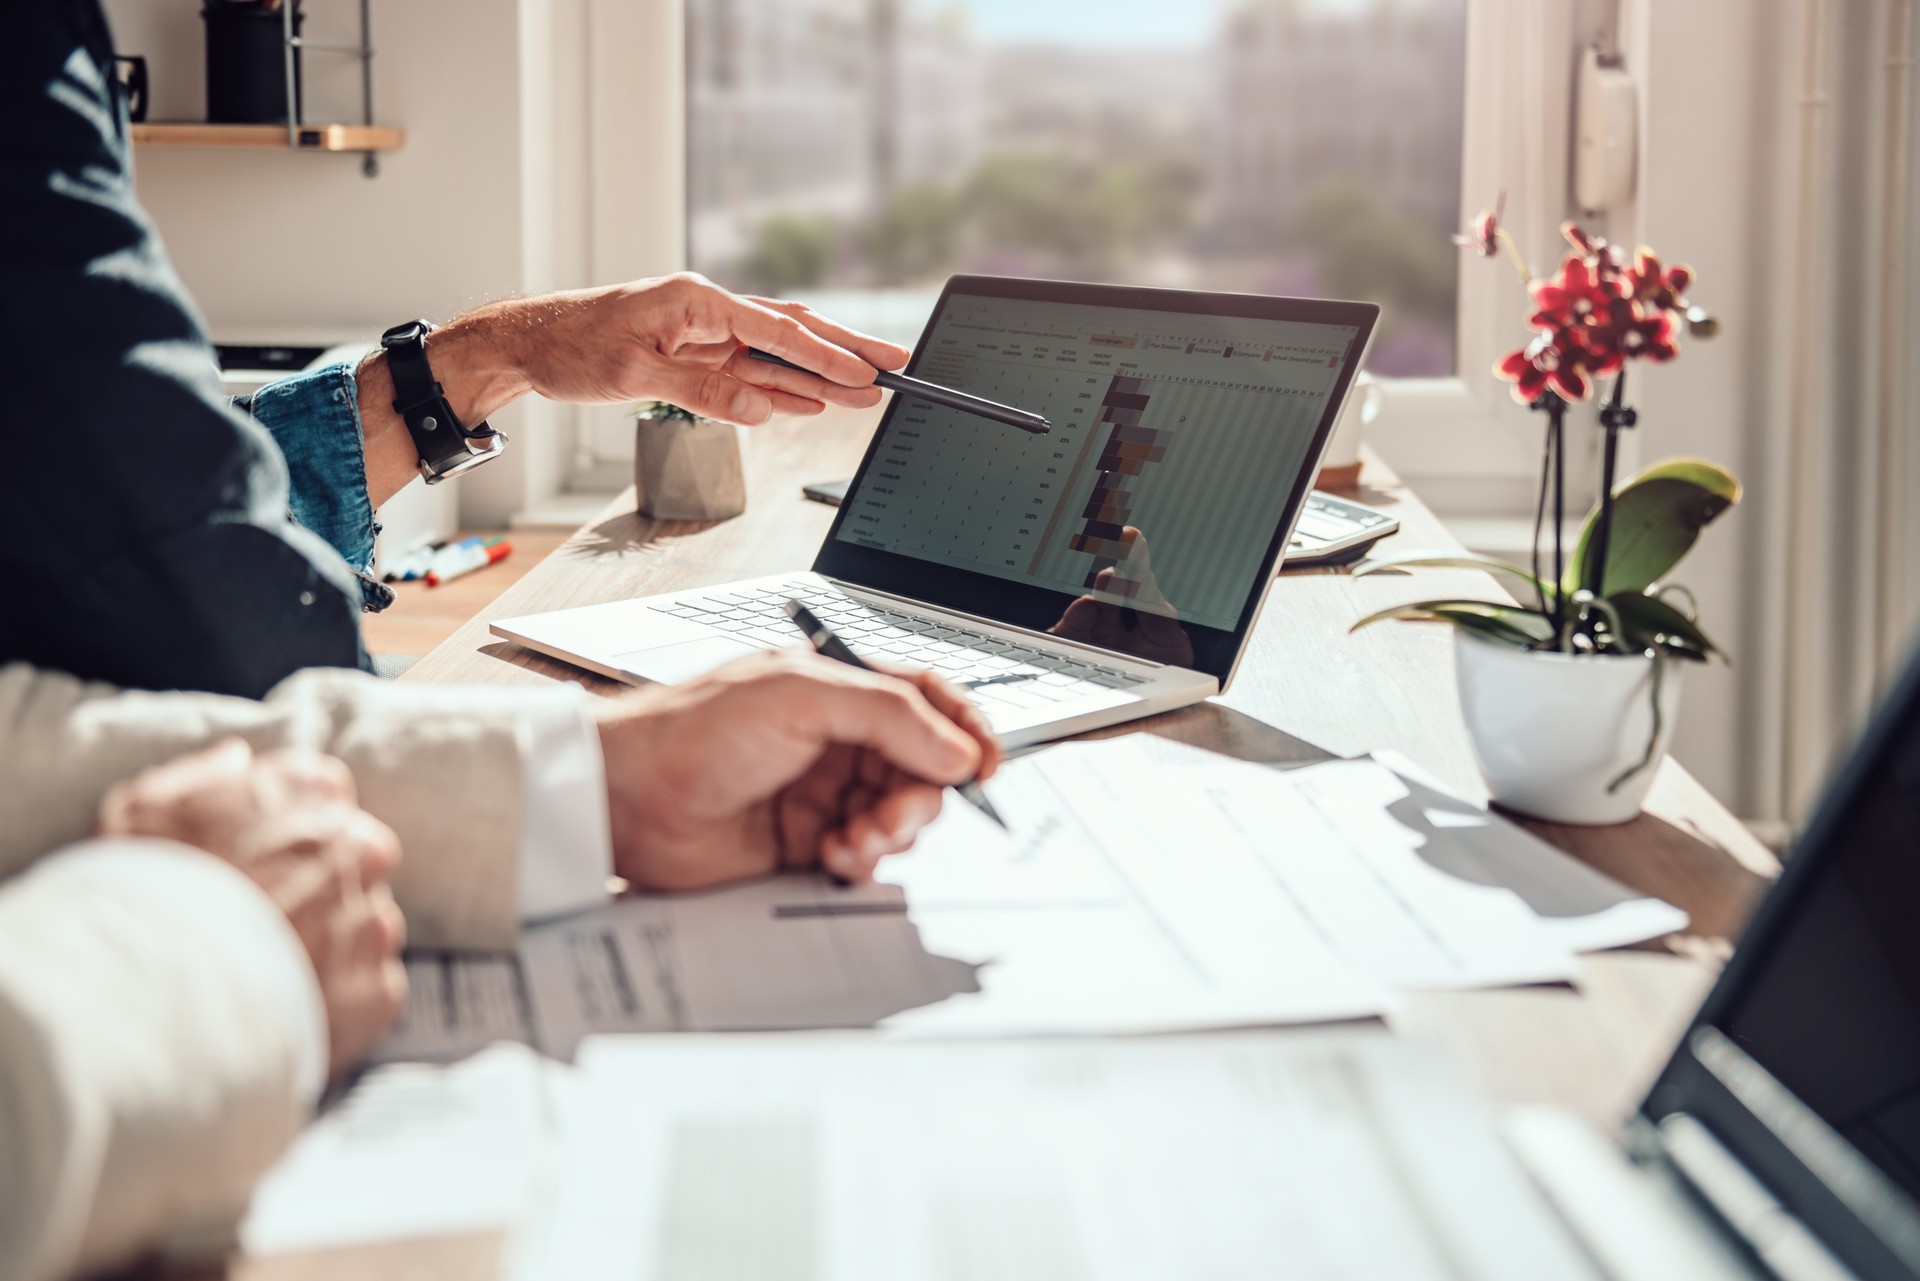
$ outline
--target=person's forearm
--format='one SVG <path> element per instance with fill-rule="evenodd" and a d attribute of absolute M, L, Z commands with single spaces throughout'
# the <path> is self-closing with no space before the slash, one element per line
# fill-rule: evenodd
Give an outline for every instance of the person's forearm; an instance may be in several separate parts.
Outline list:
<path fill-rule="evenodd" d="M 488 304 L 431 333 L 425 341 L 432 372 L 462 426 L 473 427 L 530 390 L 530 382 L 520 370 L 513 339 L 523 325 L 516 312 L 527 304 L 518 300 Z M 418 475 L 419 454 L 395 405 L 395 392 L 385 353 L 377 349 L 362 360 L 356 372 L 369 496 L 376 509 Z"/>
<path fill-rule="evenodd" d="M 270 899 L 231 867 L 196 850 L 159 840 L 92 841 L 52 855 L 0 887 L 0 1276 L 35 1281 L 120 1269 L 151 1249 L 196 1260 L 221 1257 L 256 1179 L 285 1149 L 309 1115 L 324 1082 L 329 1044 L 324 1002 L 299 939 Z"/>
<path fill-rule="evenodd" d="M 534 708 L 568 700 L 556 691 L 394 685 L 364 673 L 320 670 L 301 673 L 259 700 L 180 693 L 136 694 L 78 682 L 63 674 L 16 665 L 0 668 L 0 781 L 0 877 L 47 850 L 87 836 L 110 786 L 140 771 L 229 736 L 243 737 L 259 751 L 302 746 L 341 758 L 353 772 L 362 807 L 396 830 L 406 854 L 393 882 L 413 939 L 422 947 L 467 950 L 511 949 L 519 931 L 517 892 L 525 780 L 523 734 Z M 422 805 L 421 797 L 462 796 L 458 806 Z"/>

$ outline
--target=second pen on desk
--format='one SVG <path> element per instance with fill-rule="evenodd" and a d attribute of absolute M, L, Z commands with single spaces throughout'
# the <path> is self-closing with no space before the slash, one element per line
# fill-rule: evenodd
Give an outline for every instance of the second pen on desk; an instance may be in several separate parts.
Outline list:
<path fill-rule="evenodd" d="M 798 599 L 788 599 L 785 604 L 785 611 L 807 638 L 814 650 L 823 656 L 863 670 L 875 670 L 850 648 Z M 953 787 L 961 796 L 1002 829 L 1009 827 L 987 797 L 977 776 Z"/>

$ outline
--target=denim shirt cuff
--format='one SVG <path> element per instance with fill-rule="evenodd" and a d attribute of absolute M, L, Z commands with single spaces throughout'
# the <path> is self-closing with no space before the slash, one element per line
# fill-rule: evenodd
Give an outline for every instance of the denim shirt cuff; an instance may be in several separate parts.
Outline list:
<path fill-rule="evenodd" d="M 395 599 L 391 589 L 371 578 L 377 526 L 367 488 L 362 426 L 358 410 L 357 384 L 351 365 L 338 363 L 317 370 L 300 373 L 267 385 L 250 396 L 235 398 L 235 407 L 250 414 L 273 436 L 286 460 L 290 479 L 289 506 L 292 519 L 330 543 L 360 580 L 364 609 L 374 612 L 385 608 Z"/>

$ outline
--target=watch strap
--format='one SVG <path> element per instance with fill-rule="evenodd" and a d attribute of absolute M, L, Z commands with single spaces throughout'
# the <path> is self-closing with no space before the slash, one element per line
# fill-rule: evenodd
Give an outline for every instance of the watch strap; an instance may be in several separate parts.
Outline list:
<path fill-rule="evenodd" d="M 484 421 L 471 428 L 462 425 L 444 395 L 444 388 L 433 376 L 426 349 L 426 337 L 435 326 L 421 318 L 395 326 L 384 333 L 381 342 L 396 395 L 392 406 L 404 421 L 419 457 L 421 472 L 430 485 L 496 457 L 507 438 Z"/>

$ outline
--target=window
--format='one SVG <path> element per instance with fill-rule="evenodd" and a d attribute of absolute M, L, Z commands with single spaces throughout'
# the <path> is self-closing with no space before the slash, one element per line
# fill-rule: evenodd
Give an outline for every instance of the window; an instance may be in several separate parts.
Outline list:
<path fill-rule="evenodd" d="M 1489 518 L 1523 542 L 1538 474 L 1539 424 L 1488 371 L 1525 337 L 1528 301 L 1505 265 L 1452 254 L 1447 236 L 1505 190 L 1505 221 L 1529 263 L 1551 263 L 1569 203 L 1572 78 L 1583 46 L 1612 47 L 1614 0 L 727 0 L 584 0 L 586 32 L 555 31 L 556 49 L 578 38 L 579 59 L 556 63 L 557 85 L 580 68 L 579 119 L 559 113 L 540 158 L 582 165 L 579 284 L 693 266 L 732 286 L 781 289 L 851 323 L 904 341 L 918 336 L 938 282 L 954 269 L 1098 276 L 1160 284 L 1375 295 L 1395 310 L 1371 361 L 1387 377 L 1368 441 L 1445 517 Z M 1260 65 L 1233 41 L 1262 34 L 1261 23 L 1281 23 L 1294 41 L 1289 84 L 1248 73 L 1254 90 L 1306 104 L 1228 148 L 1210 140 L 1232 128 L 1225 63 Z M 555 433 L 543 474 L 582 492 L 625 483 L 633 434 L 614 411 L 571 410 L 577 430 Z M 1269 187 L 1270 235 L 1236 233 L 1212 185 L 1214 175 Z M 1297 219 L 1288 173 L 1341 181 L 1364 218 Z M 1419 262 L 1386 282 L 1383 264 Z M 1596 229 L 1631 240 L 1631 219 L 1614 228 Z M 1352 249 L 1388 240 L 1377 259 Z M 908 105 L 880 114 L 873 97 Z M 1448 97 L 1432 84 L 1455 74 Z"/>
<path fill-rule="evenodd" d="M 1455 373 L 1458 255 L 1449 238 L 1459 225 L 1467 0 L 831 0 L 686 0 L 689 262 L 728 286 L 807 299 L 847 321 L 904 341 L 916 337 L 942 280 L 956 271 L 1080 278 L 1166 286 L 1371 298 L 1386 310 L 1369 366 L 1379 375 L 1441 377 Z"/>

